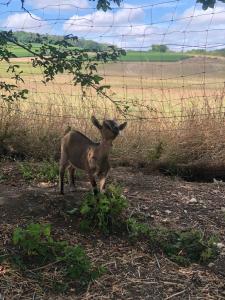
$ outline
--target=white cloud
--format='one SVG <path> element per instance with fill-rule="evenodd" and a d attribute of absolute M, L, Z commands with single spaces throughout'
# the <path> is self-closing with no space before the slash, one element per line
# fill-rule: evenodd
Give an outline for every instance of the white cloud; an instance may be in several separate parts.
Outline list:
<path fill-rule="evenodd" d="M 54 9 L 61 10 L 69 10 L 77 8 L 88 8 L 89 6 L 89 1 L 87 0 L 38 0 L 32 1 L 34 0 L 28 0 L 27 3 L 33 7 L 38 9 L 42 8 L 54 10 Z"/>
<path fill-rule="evenodd" d="M 188 24 L 188 27 L 190 30 L 198 28 L 203 30 L 208 28 L 208 27 L 212 29 L 219 26 L 223 26 L 225 23 L 225 6 L 219 5 L 214 9 L 209 9 L 205 11 L 200 8 L 193 9 L 195 8 L 193 7 L 192 7 L 186 10 L 180 17 L 180 18 L 184 18 L 184 20 L 181 20 L 181 25 L 185 26 L 185 23 Z"/>
<path fill-rule="evenodd" d="M 101 35 L 110 34 L 115 34 L 119 32 L 118 27 L 131 26 L 135 23 L 140 22 L 144 17 L 144 13 L 143 9 L 139 8 L 134 9 L 134 6 L 129 6 L 129 9 L 120 9 L 114 12 L 110 11 L 105 12 L 101 11 L 97 11 L 93 13 L 82 16 L 76 15 L 72 16 L 69 20 L 64 23 L 64 29 L 66 32 L 75 34 L 79 35 L 89 33 L 97 34 Z"/>
<path fill-rule="evenodd" d="M 171 43 L 177 42 L 177 44 L 186 46 L 183 49 L 196 48 L 205 48 L 211 50 L 215 47 L 223 47 L 224 39 L 223 41 L 222 36 L 225 36 L 225 5 L 219 5 L 213 9 L 209 9 L 205 11 L 200 8 L 196 8 L 192 7 L 187 9 L 179 16 L 177 16 L 178 20 L 174 22 L 169 31 L 171 33 L 165 38 L 166 42 Z"/>
<path fill-rule="evenodd" d="M 127 4 L 123 7 L 126 9 L 119 9 L 113 12 L 109 11 L 105 13 L 101 11 L 94 12 L 93 14 L 88 14 L 83 16 L 75 15 L 64 23 L 64 29 L 67 34 L 72 33 L 81 37 L 93 39 L 97 41 L 111 43 L 115 44 L 121 47 L 138 49 L 141 48 L 146 49 L 150 48 L 152 44 L 167 44 L 172 50 L 186 50 L 194 48 L 200 48 L 213 49 L 217 47 L 223 47 L 222 43 L 224 42 L 221 37 L 225 35 L 225 5 L 219 5 L 214 9 L 202 10 L 200 6 L 195 7 L 191 7 L 179 14 L 176 14 L 172 23 L 171 19 L 162 17 L 163 23 L 160 23 L 160 18 L 158 24 L 150 25 L 146 25 L 149 19 L 145 17 L 146 11 L 142 8 L 136 8 Z"/>
<path fill-rule="evenodd" d="M 16 13 L 7 17 L 7 19 L 2 23 L 2 27 L 9 30 L 11 29 L 14 31 L 20 31 L 35 32 L 44 33 L 48 31 L 49 30 L 49 26 L 48 22 L 44 21 L 39 17 L 33 14 L 23 13 Z"/>
<path fill-rule="evenodd" d="M 123 8 L 105 12 L 101 11 L 97 11 L 84 15 L 77 14 L 68 19 L 63 25 L 64 34 L 74 34 L 81 38 L 92 39 L 98 42 L 112 43 L 120 47 L 141 49 L 146 50 L 153 44 L 167 44 L 171 49 L 178 50 L 185 50 L 198 47 L 212 49 L 215 47 L 225 47 L 221 44 L 224 42 L 222 37 L 225 36 L 225 5 L 218 5 L 214 10 L 210 9 L 206 11 L 202 10 L 200 6 L 195 7 L 193 6 L 176 15 L 172 23 L 169 17 L 165 18 L 169 11 L 168 10 L 158 19 L 154 18 L 154 22 L 158 20 L 159 24 L 148 25 L 150 17 L 149 12 L 142 8 L 127 4 L 123 4 Z M 30 16 L 26 13 L 20 13 L 10 15 L 3 24 L 9 29 L 29 31 L 42 33 L 50 31 L 49 23 L 35 15 Z M 78 1 L 80 6 L 81 1 L 71 0 L 64 1 L 62 0 L 54 0 L 54 4 L 60 3 L 68 4 L 69 2 L 78 3 Z M 53 3 L 53 0 L 40 0 L 35 2 L 35 6 L 45 4 Z M 57 34 L 58 24 L 53 24 L 52 30 Z"/>

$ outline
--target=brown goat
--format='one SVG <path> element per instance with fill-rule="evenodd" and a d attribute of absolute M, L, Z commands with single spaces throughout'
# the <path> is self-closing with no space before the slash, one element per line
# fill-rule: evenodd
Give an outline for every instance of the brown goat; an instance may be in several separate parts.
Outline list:
<path fill-rule="evenodd" d="M 112 141 L 118 136 L 119 132 L 125 128 L 128 122 L 124 122 L 123 124 L 119 125 L 113 120 L 105 120 L 101 125 L 99 122 L 93 115 L 91 119 L 95 127 L 97 127 L 101 134 L 102 138 L 100 143 L 93 142 L 87 137 L 78 131 L 72 130 L 66 133 L 62 139 L 61 144 L 61 151 L 60 168 L 59 177 L 60 193 L 63 194 L 64 192 L 64 177 L 65 171 L 68 167 L 69 176 L 69 180 L 70 190 L 74 191 L 75 184 L 74 175 L 75 169 L 78 168 L 87 172 L 95 195 L 98 191 L 97 185 L 95 177 L 97 176 L 99 178 L 99 182 L 100 192 L 103 192 L 105 187 L 105 182 L 110 168 L 109 159 L 108 161 L 110 149 L 112 148 Z"/>

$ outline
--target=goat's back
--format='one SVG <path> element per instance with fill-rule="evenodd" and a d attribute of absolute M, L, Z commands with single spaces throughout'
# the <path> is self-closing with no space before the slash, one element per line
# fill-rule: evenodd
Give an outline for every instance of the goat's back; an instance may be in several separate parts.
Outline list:
<path fill-rule="evenodd" d="M 79 168 L 81 169 L 85 169 L 85 167 L 87 156 L 86 156 L 88 149 L 89 149 L 98 145 L 98 143 L 95 143 L 83 134 L 78 131 L 72 130 L 71 130 L 62 138 L 61 147 L 61 151 L 65 153 L 66 154 L 68 159 L 74 166 Z"/>

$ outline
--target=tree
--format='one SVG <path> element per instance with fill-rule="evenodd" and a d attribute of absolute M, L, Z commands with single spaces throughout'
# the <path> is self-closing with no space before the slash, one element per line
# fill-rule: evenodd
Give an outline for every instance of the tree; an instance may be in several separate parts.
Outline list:
<path fill-rule="evenodd" d="M 158 45 L 157 44 L 153 44 L 152 47 L 152 51 L 159 52 L 167 52 L 169 50 L 168 46 L 162 44 Z"/>

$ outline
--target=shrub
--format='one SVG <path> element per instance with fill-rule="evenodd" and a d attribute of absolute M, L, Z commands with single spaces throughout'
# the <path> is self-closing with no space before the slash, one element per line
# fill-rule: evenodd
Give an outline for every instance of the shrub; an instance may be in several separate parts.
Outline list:
<path fill-rule="evenodd" d="M 64 275 L 72 279 L 78 280 L 80 284 L 85 284 L 101 275 L 104 270 L 102 267 L 94 268 L 91 263 L 85 252 L 81 246 L 71 246 L 65 241 L 57 241 L 52 238 L 50 225 L 34 224 L 29 224 L 25 229 L 19 228 L 15 229 L 13 235 L 13 243 L 17 248 L 18 254 L 14 260 L 17 264 L 25 266 L 28 264 L 36 264 L 41 265 L 52 262 L 61 264 L 61 268 Z"/>
<path fill-rule="evenodd" d="M 105 194 L 100 193 L 99 195 L 95 196 L 91 193 L 87 194 L 81 206 L 80 211 L 84 219 L 81 223 L 81 229 L 86 230 L 96 227 L 105 233 L 109 232 L 117 227 L 121 224 L 123 210 L 127 207 L 127 202 L 126 198 L 122 194 L 122 189 L 117 185 L 109 185 L 107 190 Z"/>
<path fill-rule="evenodd" d="M 27 181 L 30 181 L 34 179 L 35 177 L 34 178 L 34 173 L 32 168 L 30 164 L 26 163 L 20 163 L 18 164 L 19 168 L 19 169 L 23 178 Z"/>
<path fill-rule="evenodd" d="M 192 229 L 183 231 L 176 230 L 159 227 L 154 227 L 152 228 L 145 224 L 140 223 L 133 218 L 127 220 L 128 231 L 131 238 L 139 239 L 139 238 L 143 237 L 147 238 L 151 251 L 158 251 L 160 250 L 173 261 L 183 266 L 187 266 L 194 262 L 199 263 L 205 264 L 214 259 L 218 255 L 218 251 L 215 245 L 215 237 L 210 238 L 210 239 L 204 236 L 201 231 Z"/>

